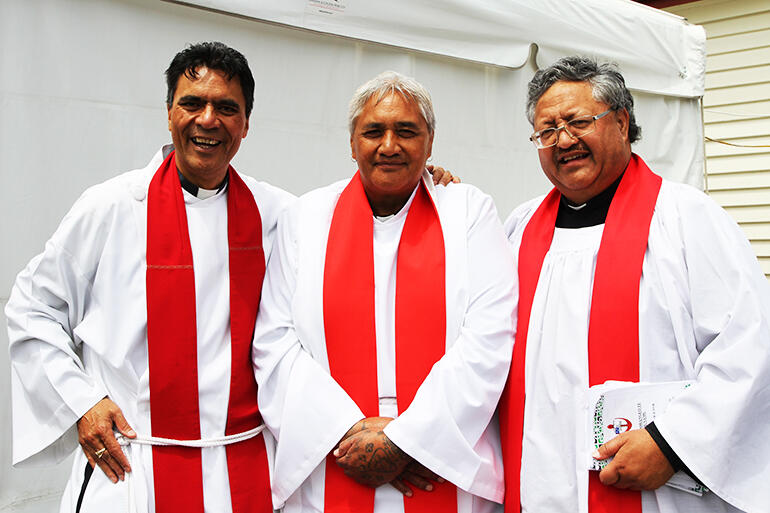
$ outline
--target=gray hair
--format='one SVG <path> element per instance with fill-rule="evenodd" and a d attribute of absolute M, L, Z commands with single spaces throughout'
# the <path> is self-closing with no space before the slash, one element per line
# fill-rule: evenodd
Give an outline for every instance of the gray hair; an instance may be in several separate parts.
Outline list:
<path fill-rule="evenodd" d="M 436 123 L 430 94 L 422 85 L 412 78 L 405 76 L 393 71 L 385 71 L 360 86 L 353 95 L 349 104 L 348 118 L 350 135 L 352 135 L 358 118 L 363 110 L 366 103 L 374 96 L 376 104 L 385 97 L 397 92 L 406 100 L 414 101 L 417 105 L 430 133 L 434 133 Z"/>
<path fill-rule="evenodd" d="M 558 81 L 577 82 L 588 82 L 592 88 L 592 95 L 595 100 L 607 104 L 614 111 L 625 109 L 629 114 L 629 125 L 628 134 L 630 143 L 635 142 L 641 138 L 641 127 L 636 122 L 633 107 L 634 102 L 632 96 L 627 88 L 623 77 L 617 69 L 617 66 L 611 63 L 599 63 L 592 58 L 580 56 L 571 56 L 562 58 L 547 68 L 538 70 L 528 85 L 526 112 L 529 122 L 534 125 L 535 106 L 542 95 L 553 85 Z"/>

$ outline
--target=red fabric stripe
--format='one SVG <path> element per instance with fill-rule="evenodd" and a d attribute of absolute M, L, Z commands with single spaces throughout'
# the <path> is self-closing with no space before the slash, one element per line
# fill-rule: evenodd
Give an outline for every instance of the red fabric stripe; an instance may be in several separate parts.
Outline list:
<path fill-rule="evenodd" d="M 651 220 L 662 180 L 659 176 L 653 174 L 640 158 L 633 155 L 610 206 L 604 228 L 595 271 L 588 336 L 589 387 L 610 380 L 639 382 L 639 336 L 638 332 L 639 310 L 638 303 L 643 260 L 647 245 Z M 613 513 L 618 511 L 641 513 L 641 493 L 602 485 L 598 478 L 598 472 L 591 472 L 589 483 L 589 512 L 594 513 Z"/>
<path fill-rule="evenodd" d="M 192 256 L 183 197 L 172 152 L 153 177 L 148 193 L 147 276 L 148 339 L 152 429 L 152 435 L 180 439 L 200 439 L 197 378 L 197 340 L 195 314 L 195 287 Z M 230 280 L 230 311 L 232 358 L 230 400 L 226 433 L 232 434 L 256 427 L 261 421 L 257 406 L 256 384 L 251 367 L 250 349 L 265 267 L 259 212 L 251 192 L 233 169 L 229 167 L 228 208 L 228 228 Z M 202 472 L 200 450 L 180 447 L 153 447 L 156 512 L 160 513 L 180 511 L 203 512 Z M 270 513 L 272 509 L 266 451 L 262 436 L 227 447 L 227 456 L 233 512 L 238 513 Z"/>
<path fill-rule="evenodd" d="M 590 313 L 588 345 L 590 386 L 609 380 L 639 381 L 638 333 L 638 298 L 643 259 L 647 244 L 650 224 L 662 179 L 650 171 L 640 157 L 633 155 L 612 201 L 605 224 L 597 261 Z M 505 512 L 511 513 L 520 511 L 521 447 L 524 423 L 526 340 L 532 304 L 543 261 L 552 241 L 560 195 L 555 188 L 537 210 L 525 229 L 519 251 L 519 313 L 511 373 L 501 404 L 500 417 L 506 480 Z M 596 513 L 623 511 L 627 513 L 641 512 L 641 496 L 639 492 L 618 489 L 601 485 L 596 471 L 589 477 L 589 512 Z"/>
<path fill-rule="evenodd" d="M 325 337 L 331 375 L 357 404 L 366 417 L 379 416 L 374 300 L 373 218 L 359 175 L 357 172 L 339 198 L 332 218 L 327 245 L 324 273 L 323 302 Z M 329 456 L 326 463 L 325 513 L 349 512 L 362 513 L 374 510 L 374 490 L 354 482 L 343 473 L 333 457 Z"/>
<path fill-rule="evenodd" d="M 421 181 L 407 216 L 398 248 L 395 312 L 396 370 L 396 385 L 399 414 L 406 410 L 411 403 L 417 391 L 434 364 L 441 359 L 446 350 L 446 295 L 445 291 L 446 269 L 444 240 L 439 218 L 432 200 Z M 412 497 L 404 499 L 405 513 L 457 511 L 457 489 L 450 482 L 435 485 L 429 494 L 416 489 Z M 430 315 L 425 315 L 427 305 L 431 305 Z"/>
<path fill-rule="evenodd" d="M 367 417 L 379 415 L 374 307 L 374 274 L 372 213 L 358 172 L 340 196 L 333 216 L 328 239 L 324 278 L 324 317 L 326 341 L 331 374 L 357 403 Z M 397 264 L 396 309 L 396 382 L 399 412 L 405 410 L 435 362 L 442 357 L 446 350 L 445 259 L 443 236 L 437 212 L 422 182 L 409 210 L 399 245 Z M 325 509 L 327 513 L 372 511 L 374 506 L 374 490 L 357 484 L 345 476 L 330 456 L 326 466 Z M 416 491 L 413 497 L 404 501 L 406 513 L 456 511 L 456 487 L 446 482 L 429 493 Z M 427 320 L 421 315 L 427 303 L 438 310 Z M 356 351 L 351 351 L 350 340 L 357 340 Z"/>
<path fill-rule="evenodd" d="M 558 190 L 554 189 L 541 204 L 525 228 L 519 253 L 518 271 L 519 283 L 519 298 L 517 328 L 509 377 L 500 402 L 500 418 L 501 438 L 505 471 L 505 513 L 520 512 L 520 480 L 525 394 L 525 362 L 527 334 L 532 304 L 544 258 L 551 245 L 560 196 Z"/>
<path fill-rule="evenodd" d="M 148 193 L 147 252 L 146 290 L 147 296 L 147 325 L 152 431 L 153 436 L 183 439 L 200 439 L 198 396 L 196 318 L 193 262 L 182 190 L 176 171 L 174 153 L 170 153 L 152 179 Z M 153 447 L 153 467 L 155 490 L 155 510 L 159 513 L 181 511 L 203 513 L 201 458 L 199 450 L 176 447 Z M 174 493 L 174 490 L 187 490 L 184 494 Z"/>
<path fill-rule="evenodd" d="M 231 358 L 231 378 L 226 435 L 235 434 L 254 428 L 262 422 L 257 403 L 257 386 L 252 367 L 251 350 L 254 328 L 261 296 L 262 285 L 265 272 L 265 258 L 262 243 L 262 226 L 261 217 L 252 193 L 237 173 L 230 166 L 228 190 L 228 230 L 230 298 Z M 269 513 L 273 511 L 266 449 L 263 435 L 241 443 L 227 446 L 226 451 L 233 513 Z"/>

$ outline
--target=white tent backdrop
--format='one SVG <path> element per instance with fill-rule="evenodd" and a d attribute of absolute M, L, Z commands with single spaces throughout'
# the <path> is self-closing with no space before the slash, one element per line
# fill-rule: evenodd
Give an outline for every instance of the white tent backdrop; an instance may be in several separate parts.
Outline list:
<path fill-rule="evenodd" d="M 146 163 L 160 145 L 168 142 L 162 73 L 173 55 L 191 41 L 220 40 L 244 52 L 258 82 L 249 135 L 234 162 L 235 168 L 298 194 L 352 174 L 346 119 L 347 101 L 357 85 L 388 68 L 416 77 L 432 93 L 438 122 L 432 159 L 493 195 L 503 218 L 519 203 L 549 189 L 527 135 L 532 131 L 523 114 L 525 85 L 536 69 L 563 55 L 579 52 L 618 62 L 634 93 L 644 138 L 635 147 L 655 170 L 671 179 L 702 186 L 703 155 L 700 98 L 703 92 L 704 31 L 672 16 L 623 0 L 443 0 L 392 0 L 384 3 L 361 0 L 213 0 L 194 2 L 205 9 L 154 0 L 7 0 L 0 1 L 0 164 L 2 224 L 0 262 L 0 306 L 4 307 L 16 273 L 39 251 L 75 199 L 88 186 Z M 54 512 L 69 464 L 53 469 L 11 469 L 10 384 L 7 350 L 0 351 L 0 511 Z M 0 328 L 0 346 L 8 345 L 5 330 Z"/>

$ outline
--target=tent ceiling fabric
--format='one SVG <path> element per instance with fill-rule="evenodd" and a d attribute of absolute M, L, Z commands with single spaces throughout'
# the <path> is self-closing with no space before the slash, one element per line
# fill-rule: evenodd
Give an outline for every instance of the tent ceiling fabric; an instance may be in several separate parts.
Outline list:
<path fill-rule="evenodd" d="M 683 18 L 626 0 L 446 0 L 439 2 L 428 0 L 391 0 L 384 2 L 344 0 L 168 0 L 305 29 L 511 68 L 519 68 L 527 61 L 532 44 L 538 47 L 537 65 L 543 67 L 566 55 L 581 53 L 617 62 L 631 89 L 663 95 L 695 98 L 703 95 L 705 80 L 705 33 L 702 27 L 687 23 Z"/>

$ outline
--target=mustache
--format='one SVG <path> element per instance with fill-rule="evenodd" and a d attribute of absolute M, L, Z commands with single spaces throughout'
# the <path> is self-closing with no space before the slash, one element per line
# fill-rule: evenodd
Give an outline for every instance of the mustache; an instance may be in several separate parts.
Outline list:
<path fill-rule="evenodd" d="M 562 158 L 565 155 L 576 151 L 580 151 L 590 153 L 587 147 L 580 142 L 577 143 L 564 150 L 557 150 L 554 155 L 557 160 Z"/>

